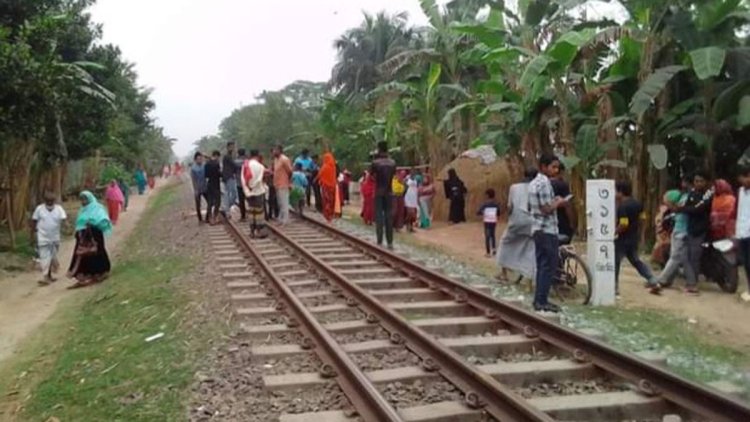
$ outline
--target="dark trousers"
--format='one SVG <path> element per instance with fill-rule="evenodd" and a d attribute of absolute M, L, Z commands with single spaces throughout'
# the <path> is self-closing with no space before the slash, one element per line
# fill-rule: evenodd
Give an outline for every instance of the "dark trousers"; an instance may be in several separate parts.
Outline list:
<path fill-rule="evenodd" d="M 214 188 L 208 187 L 206 194 L 206 198 L 208 205 L 208 209 L 207 218 L 213 218 L 218 216 L 221 203 L 221 193 L 220 188 Z"/>
<path fill-rule="evenodd" d="M 311 198 L 312 194 L 313 178 L 310 174 L 307 177 L 308 184 L 305 188 L 305 202 L 308 207 L 311 207 Z"/>
<path fill-rule="evenodd" d="M 316 183 L 315 182 L 312 186 L 312 191 L 314 196 L 315 202 L 315 207 L 318 212 L 321 213 L 323 209 L 322 196 L 320 185 Z"/>
<path fill-rule="evenodd" d="M 279 208 L 277 198 L 276 189 L 272 186 L 269 185 L 269 194 L 268 199 L 266 202 L 266 220 L 272 220 L 277 218 L 279 214 Z"/>
<path fill-rule="evenodd" d="M 247 210 L 246 209 L 246 199 L 243 188 L 239 185 L 237 187 L 238 197 L 237 195 L 238 201 L 238 205 L 240 209 L 241 217 L 242 220 L 246 219 Z"/>
<path fill-rule="evenodd" d="M 393 245 L 393 223 L 392 204 L 393 200 L 391 195 L 376 195 L 374 199 L 375 201 L 374 205 L 375 211 L 376 229 L 377 241 L 378 245 L 382 245 L 384 234 L 388 245 Z"/>
<path fill-rule="evenodd" d="M 199 221 L 203 221 L 202 212 L 202 198 L 206 200 L 207 204 L 208 202 L 208 198 L 206 194 L 206 193 L 195 192 L 194 195 L 195 206 L 197 217 Z M 207 214 L 206 218 L 207 220 L 209 216 Z"/>
<path fill-rule="evenodd" d="M 551 287 L 558 268 L 559 254 L 559 240 L 557 235 L 536 231 L 533 236 L 536 252 L 536 282 L 534 300 L 534 304 L 545 306 L 548 302 L 549 291 Z"/>
<path fill-rule="evenodd" d="M 748 283 L 748 291 L 750 291 L 750 238 L 739 239 L 739 245 L 738 256 L 739 262 L 743 265 Z"/>
<path fill-rule="evenodd" d="M 615 283 L 616 293 L 619 294 L 619 276 L 622 259 L 627 258 L 628 260 L 643 278 L 650 283 L 654 277 L 651 270 L 640 258 L 638 252 L 638 247 L 637 243 L 627 243 L 615 242 Z"/>
<path fill-rule="evenodd" d="M 493 253 L 496 249 L 496 223 L 484 223 L 484 231 L 485 241 L 486 253 L 489 254 Z"/>

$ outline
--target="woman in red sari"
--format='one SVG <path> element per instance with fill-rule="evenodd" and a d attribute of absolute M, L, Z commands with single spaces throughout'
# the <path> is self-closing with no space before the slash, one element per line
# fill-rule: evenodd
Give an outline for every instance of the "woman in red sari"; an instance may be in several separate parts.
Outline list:
<path fill-rule="evenodd" d="M 108 215 L 113 225 L 116 225 L 119 217 L 120 210 L 124 203 L 124 196 L 116 180 L 112 180 L 106 189 L 105 194 L 105 198 L 107 205 Z"/>
<path fill-rule="evenodd" d="M 321 189 L 323 214 L 324 218 L 330 223 L 334 219 L 337 200 L 337 189 L 338 185 L 336 171 L 336 163 L 332 153 L 326 152 L 322 158 L 322 164 L 318 173 L 316 180 Z"/>
<path fill-rule="evenodd" d="M 362 199 L 362 210 L 360 215 L 366 225 L 372 225 L 374 222 L 374 206 L 375 186 L 375 182 L 368 170 L 366 170 L 362 179 L 360 186 L 360 191 Z"/>
<path fill-rule="evenodd" d="M 715 193 L 712 203 L 710 220 L 711 224 L 710 235 L 711 240 L 720 240 L 734 237 L 736 214 L 736 199 L 731 185 L 725 179 L 717 179 L 714 185 Z"/>

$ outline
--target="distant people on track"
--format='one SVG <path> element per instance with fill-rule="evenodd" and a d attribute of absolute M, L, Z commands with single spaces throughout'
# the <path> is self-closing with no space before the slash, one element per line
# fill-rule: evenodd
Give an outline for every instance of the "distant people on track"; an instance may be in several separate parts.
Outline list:
<path fill-rule="evenodd" d="M 331 152 L 323 153 L 322 164 L 318 173 L 316 181 L 320 188 L 322 200 L 322 213 L 327 222 L 330 224 L 336 215 L 336 206 L 339 199 L 337 192 L 338 184 L 336 174 L 336 164 L 334 156 Z"/>
<path fill-rule="evenodd" d="M 395 174 L 396 168 L 395 161 L 389 156 L 387 143 L 380 141 L 377 147 L 377 155 L 371 165 L 371 172 L 375 181 L 374 207 L 375 213 L 377 244 L 382 247 L 383 241 L 383 237 L 385 236 L 388 248 L 393 250 L 393 226 L 392 203 L 392 180 Z"/>
<path fill-rule="evenodd" d="M 509 281 L 507 270 L 514 271 L 529 279 L 534 280 L 536 273 L 536 255 L 533 234 L 534 219 L 529 209 L 529 183 L 536 178 L 538 171 L 534 168 L 529 168 L 525 172 L 523 181 L 510 186 L 508 197 L 508 223 L 501 239 L 497 257 L 497 264 L 502 270 L 497 278 L 503 282 Z"/>
<path fill-rule="evenodd" d="M 362 207 L 360 215 L 363 220 L 364 224 L 369 226 L 374 224 L 375 218 L 375 181 L 370 170 L 365 170 L 360 182 L 360 193 L 362 200 Z"/>
<path fill-rule="evenodd" d="M 303 170 L 302 164 L 298 162 L 295 162 L 294 169 L 292 176 L 292 190 L 290 194 L 290 200 L 292 205 L 298 213 L 303 214 L 303 212 L 306 200 L 306 192 L 309 186 L 307 175 Z"/>
<path fill-rule="evenodd" d="M 142 164 L 139 164 L 134 176 L 135 181 L 137 186 L 138 194 L 142 196 L 145 192 L 147 184 L 147 177 L 146 173 Z"/>
<path fill-rule="evenodd" d="M 533 234 L 536 257 L 536 282 L 533 306 L 536 311 L 559 312 L 560 308 L 548 300 L 549 292 L 558 268 L 559 254 L 559 231 L 557 219 L 557 210 L 565 205 L 565 199 L 555 196 L 550 179 L 556 177 L 559 171 L 560 159 L 553 155 L 544 153 L 539 159 L 539 172 L 529 185 L 529 207 L 533 220 Z"/>
<path fill-rule="evenodd" d="M 419 211 L 419 184 L 416 172 L 412 171 L 405 179 L 406 190 L 404 197 L 405 214 L 406 218 L 405 222 L 408 232 L 413 232 L 416 225 L 418 225 Z"/>
<path fill-rule="evenodd" d="M 47 192 L 44 197 L 44 203 L 37 206 L 32 215 L 30 228 L 31 230 L 31 238 L 36 240 L 40 268 L 42 276 L 38 283 L 43 286 L 48 285 L 56 280 L 53 275 L 58 271 L 59 267 L 58 255 L 61 239 L 61 229 L 63 224 L 67 219 L 67 215 L 63 207 L 56 203 L 56 198 L 51 192 Z"/>
<path fill-rule="evenodd" d="M 491 257 L 495 256 L 497 249 L 496 234 L 496 230 L 498 219 L 501 213 L 501 207 L 496 200 L 496 193 L 494 189 L 490 188 L 485 191 L 485 200 L 477 212 L 477 215 L 482 217 L 484 228 L 484 237 L 485 241 L 486 257 Z"/>
<path fill-rule="evenodd" d="M 129 185 L 127 183 L 125 178 L 121 178 L 118 180 L 118 184 L 123 195 L 124 199 L 123 207 L 122 211 L 125 212 L 127 211 L 129 203 L 130 189 Z"/>
<path fill-rule="evenodd" d="M 238 171 L 235 160 L 235 141 L 229 141 L 226 145 L 226 152 L 223 157 L 222 160 L 221 174 L 224 185 L 224 192 L 222 208 L 223 212 L 227 218 L 231 218 L 231 212 L 232 208 L 237 202 L 237 182 L 236 175 Z"/>
<path fill-rule="evenodd" d="M 615 291 L 617 296 L 619 296 L 619 277 L 622 259 L 626 257 L 631 264 L 646 281 L 649 286 L 655 284 L 654 276 L 649 266 L 640 259 L 639 253 L 640 221 L 643 210 L 643 206 L 639 201 L 632 197 L 632 189 L 631 184 L 627 181 L 618 181 L 616 184 L 616 232 L 617 236 L 615 242 Z"/>
<path fill-rule="evenodd" d="M 404 170 L 397 171 L 392 180 L 393 204 L 393 220 L 394 230 L 399 232 L 404 228 L 406 216 L 405 203 L 405 197 L 406 188 L 405 181 L 407 172 Z"/>
<path fill-rule="evenodd" d="M 122 193 L 116 180 L 112 180 L 105 190 L 105 201 L 106 201 L 109 218 L 113 225 L 116 225 L 119 218 L 120 209 L 124 206 L 125 201 L 123 193 Z"/>
<path fill-rule="evenodd" d="M 738 243 L 739 261 L 743 264 L 748 285 L 747 290 L 741 294 L 742 300 L 746 302 L 750 301 L 750 167 L 743 167 L 739 173 L 738 179 L 740 186 L 737 197 L 737 209 L 736 218 L 735 237 Z"/>
<path fill-rule="evenodd" d="M 291 161 L 287 156 L 283 154 L 283 147 L 279 144 L 274 147 L 273 152 L 274 157 L 273 178 L 273 183 L 276 190 L 276 197 L 278 202 L 279 212 L 279 224 L 283 226 L 289 223 L 289 198 L 291 183 L 291 176 L 293 172 Z"/>
<path fill-rule="evenodd" d="M 267 236 L 265 225 L 267 220 L 262 217 L 266 212 L 265 202 L 267 190 L 267 186 L 265 181 L 266 168 L 261 162 L 259 150 L 250 150 L 249 157 L 243 164 L 241 172 L 241 183 L 247 202 L 247 211 L 250 215 L 251 238 L 262 238 Z"/>
<path fill-rule="evenodd" d="M 459 178 L 455 169 L 448 169 L 448 179 L 444 181 L 444 188 L 446 199 L 450 200 L 449 221 L 452 224 L 458 224 L 466 221 L 465 212 L 465 196 L 468 192 L 463 181 Z"/>
<path fill-rule="evenodd" d="M 104 207 L 99 203 L 90 191 L 82 191 L 80 197 L 82 206 L 79 210 L 75 225 L 75 237 L 76 241 L 73 256 L 68 272 L 68 278 L 76 278 L 76 283 L 69 287 L 71 289 L 83 287 L 104 281 L 108 277 L 111 267 L 110 261 L 106 249 L 104 237 L 112 232 L 112 224 Z"/>
<path fill-rule="evenodd" d="M 211 225 L 217 224 L 221 199 L 221 178 L 222 178 L 220 162 L 221 153 L 217 150 L 214 150 L 211 155 L 211 159 L 205 164 L 204 169 L 206 184 L 206 195 L 208 206 L 206 221 Z"/>
<path fill-rule="evenodd" d="M 313 171 L 316 165 L 312 158 L 310 157 L 310 153 L 309 149 L 305 148 L 301 151 L 299 156 L 295 158 L 294 163 L 295 168 L 299 164 L 303 173 L 307 176 L 308 182 L 305 192 L 306 205 L 309 207 L 312 205 L 311 200 L 312 193 Z"/>
<path fill-rule="evenodd" d="M 419 199 L 420 221 L 420 227 L 425 230 L 431 226 L 432 218 L 433 202 L 436 191 L 431 175 L 424 175 L 422 184 L 419 188 Z"/>
<path fill-rule="evenodd" d="M 201 198 L 205 198 L 207 205 L 207 209 L 205 221 L 209 222 L 210 212 L 210 201 L 207 195 L 207 181 L 205 171 L 204 157 L 201 152 L 196 152 L 190 170 L 190 174 L 193 190 L 195 207 L 196 213 L 199 223 L 204 223 L 201 201 L 202 202 Z"/>
<path fill-rule="evenodd" d="M 235 161 L 235 175 L 237 195 L 237 203 L 239 207 L 240 213 L 240 222 L 246 222 L 246 200 L 243 189 L 240 182 L 241 178 L 241 172 L 242 166 L 247 158 L 246 155 L 246 151 L 243 147 L 238 150 L 238 155 Z"/>

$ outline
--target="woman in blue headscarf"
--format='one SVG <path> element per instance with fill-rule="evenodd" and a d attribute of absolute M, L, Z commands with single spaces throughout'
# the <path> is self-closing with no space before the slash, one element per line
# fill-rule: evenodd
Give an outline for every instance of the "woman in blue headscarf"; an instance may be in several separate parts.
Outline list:
<path fill-rule="evenodd" d="M 68 276 L 78 281 L 69 288 L 77 288 L 101 282 L 108 277 L 111 266 L 105 246 L 104 236 L 111 234 L 112 224 L 109 218 L 107 210 L 99 203 L 91 192 L 83 191 L 80 195 L 82 206 L 79 210 L 75 226 L 75 233 L 76 243 L 73 258 L 69 267 Z"/>

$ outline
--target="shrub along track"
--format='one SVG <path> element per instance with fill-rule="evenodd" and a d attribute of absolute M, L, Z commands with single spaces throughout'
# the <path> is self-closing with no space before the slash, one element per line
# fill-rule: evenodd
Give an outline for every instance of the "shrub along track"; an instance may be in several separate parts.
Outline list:
<path fill-rule="evenodd" d="M 679 415 L 683 420 L 750 421 L 750 408 L 736 400 L 676 376 L 660 368 L 489 295 L 486 288 L 472 288 L 315 220 L 304 218 L 281 229 L 273 227 L 269 239 L 250 239 L 245 228 L 233 222 L 209 229 L 211 242 L 229 287 L 245 335 L 252 339 L 251 353 L 255 361 L 272 362 L 263 380 L 265 387 L 280 394 L 307 394 L 317 397 L 346 395 L 351 405 L 343 400 L 300 408 L 281 415 L 281 421 L 342 421 L 356 419 L 371 421 L 491 421 L 599 420 L 660 421 L 666 415 Z M 242 281 L 259 276 L 260 282 Z"/>

